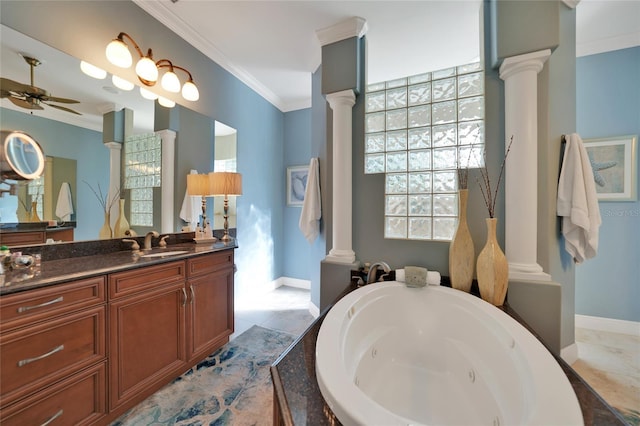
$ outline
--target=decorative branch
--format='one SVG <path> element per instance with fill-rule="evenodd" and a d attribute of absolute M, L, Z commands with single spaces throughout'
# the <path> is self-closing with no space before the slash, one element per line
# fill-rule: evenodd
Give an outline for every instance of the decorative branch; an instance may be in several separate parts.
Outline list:
<path fill-rule="evenodd" d="M 108 193 L 104 195 L 98 182 L 97 186 L 98 190 L 96 191 L 88 182 L 83 180 L 84 183 L 87 184 L 97 198 L 105 213 L 111 210 L 111 208 L 118 199 L 119 199 L 121 190 L 117 189 L 112 199 L 110 201 L 108 198 Z"/>
<path fill-rule="evenodd" d="M 507 158 L 510 151 L 513 140 L 513 136 L 512 135 L 502 162 L 496 186 L 492 191 L 491 183 L 486 164 L 486 149 L 484 152 L 484 166 L 480 168 L 482 182 L 477 176 L 476 179 L 481 191 L 486 208 L 487 207 L 490 219 L 495 217 L 495 206 L 499 189 L 502 179 Z"/>

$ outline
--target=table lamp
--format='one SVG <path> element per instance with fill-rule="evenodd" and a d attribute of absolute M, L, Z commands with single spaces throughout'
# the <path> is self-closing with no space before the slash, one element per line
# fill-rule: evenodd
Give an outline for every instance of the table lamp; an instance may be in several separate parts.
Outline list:
<path fill-rule="evenodd" d="M 240 173 L 230 172 L 209 172 L 210 188 L 210 194 L 216 196 L 224 196 L 224 234 L 220 241 L 228 242 L 232 239 L 228 233 L 228 197 L 242 195 L 242 177 Z"/>
<path fill-rule="evenodd" d="M 210 240 L 213 236 L 211 232 L 208 236 L 206 217 L 206 197 L 211 196 L 210 189 L 209 176 L 206 174 L 187 174 L 187 193 L 191 196 L 202 196 L 202 224 L 199 231 L 201 232 L 196 231 L 196 241 L 205 239 Z"/>

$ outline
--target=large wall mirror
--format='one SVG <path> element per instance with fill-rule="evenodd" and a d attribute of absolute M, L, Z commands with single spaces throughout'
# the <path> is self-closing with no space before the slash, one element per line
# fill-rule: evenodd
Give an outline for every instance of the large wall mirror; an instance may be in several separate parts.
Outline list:
<path fill-rule="evenodd" d="M 113 140 L 112 122 L 103 127 L 103 117 L 111 113 L 126 110 L 132 112 L 120 138 L 151 133 L 168 128 L 176 131 L 174 187 L 174 232 L 180 231 L 185 224 L 178 215 L 186 187 L 186 174 L 193 168 L 204 174 L 215 169 L 235 170 L 237 134 L 234 129 L 180 105 L 170 109 L 160 106 L 154 101 L 143 98 L 137 86 L 129 91 L 116 87 L 110 74 L 104 79 L 95 79 L 83 73 L 80 68 L 81 58 L 72 57 L 13 29 L 2 25 L 0 41 L 0 77 L 27 85 L 32 85 L 31 76 L 33 71 L 33 86 L 48 91 L 52 97 L 77 100 L 78 104 L 50 101 L 30 109 L 4 92 L 0 104 L 0 130 L 21 130 L 37 140 L 48 159 L 43 176 L 56 170 L 55 163 L 63 164 L 59 169 L 69 169 L 74 166 L 75 177 L 65 176 L 64 181 L 69 180 L 74 212 L 70 220 L 75 227 L 75 241 L 99 239 L 99 232 L 104 220 L 103 208 L 99 198 L 106 199 L 110 183 L 110 153 L 105 143 Z M 0 186 L 2 190 L 8 190 L 11 183 L 17 183 L 18 193 L 2 192 L 0 199 L 0 225 L 5 233 L 18 223 L 22 224 L 33 217 L 22 210 L 30 209 L 33 201 L 42 221 L 53 220 L 63 223 L 54 213 L 61 185 L 48 191 L 43 186 L 38 188 L 39 199 L 29 188 L 38 185 L 35 181 L 5 181 Z M 221 229 L 221 201 L 215 200 L 211 203 L 215 211 L 214 229 Z M 152 227 L 140 227 L 139 234 L 151 228 L 161 230 L 155 214 Z M 235 206 L 231 206 L 230 227 L 235 227 Z M 128 201 L 125 210 L 129 218 L 132 213 Z M 38 65 L 30 64 L 28 58 L 37 59 Z M 129 197 L 129 191 L 122 191 L 124 197 Z M 209 159 L 202 152 L 210 152 Z"/>

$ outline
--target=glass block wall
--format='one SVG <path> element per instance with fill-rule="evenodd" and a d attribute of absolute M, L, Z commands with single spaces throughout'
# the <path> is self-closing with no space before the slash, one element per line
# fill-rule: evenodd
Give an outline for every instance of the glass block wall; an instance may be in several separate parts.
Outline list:
<path fill-rule="evenodd" d="M 130 190 L 130 215 L 129 222 L 131 226 L 153 226 L 153 188 L 161 186 L 161 137 L 153 133 L 128 136 L 124 144 L 125 178 L 124 184 L 125 188 Z"/>
<path fill-rule="evenodd" d="M 483 163 L 484 141 L 484 75 L 481 62 L 468 64 L 367 86 L 365 124 L 365 174 L 385 173 L 385 213 L 384 238 L 451 241 L 457 222 L 457 167 L 476 167 Z"/>
<path fill-rule="evenodd" d="M 43 209 L 44 180 L 43 176 L 39 177 L 30 181 L 29 181 L 27 189 L 28 195 L 30 195 L 31 202 L 36 202 L 36 212 L 38 216 L 41 220 L 44 220 Z M 33 205 L 24 206 L 27 211 L 31 211 L 31 215 L 32 217 L 34 212 L 31 210 Z"/>

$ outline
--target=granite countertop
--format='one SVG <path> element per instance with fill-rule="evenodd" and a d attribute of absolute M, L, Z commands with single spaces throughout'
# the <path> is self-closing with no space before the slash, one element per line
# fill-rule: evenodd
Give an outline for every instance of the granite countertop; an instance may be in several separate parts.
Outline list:
<path fill-rule="evenodd" d="M 315 366 L 315 346 L 319 330 L 328 310 L 327 308 L 314 323 L 277 359 L 271 367 L 271 373 L 273 381 L 274 395 L 281 409 L 279 415 L 282 425 L 337 425 L 341 424 L 324 400 L 317 385 Z M 585 425 L 626 425 L 621 415 L 609 405 L 563 360 L 559 357 L 555 357 L 568 378 L 578 398 L 582 411 Z M 501 309 L 532 331 L 515 311 L 506 304 Z M 355 285 L 350 285 L 343 295 L 355 289 Z"/>
<path fill-rule="evenodd" d="M 184 251 L 184 253 L 164 256 L 146 257 L 134 254 L 131 250 L 109 251 L 98 254 L 85 255 L 49 260 L 43 260 L 39 266 L 33 266 L 28 268 L 5 271 L 5 275 L 0 275 L 0 282 L 4 277 L 4 282 L 0 284 L 0 296 L 61 283 L 74 280 L 157 264 L 184 259 L 198 255 L 236 248 L 235 240 L 229 243 L 219 242 L 207 244 L 185 243 L 171 244 L 164 248 L 155 247 L 149 251 L 144 251 L 139 254 Z M 33 254 L 33 252 L 24 250 L 23 254 Z"/>

